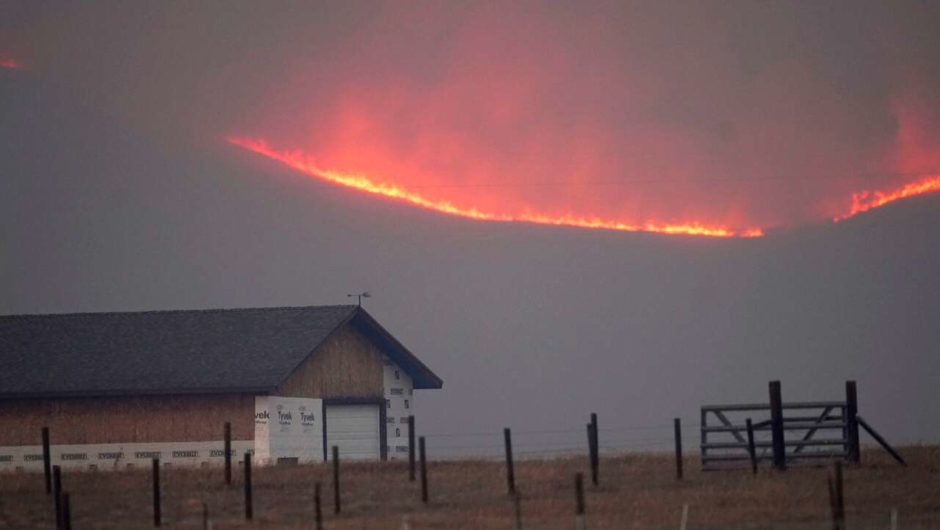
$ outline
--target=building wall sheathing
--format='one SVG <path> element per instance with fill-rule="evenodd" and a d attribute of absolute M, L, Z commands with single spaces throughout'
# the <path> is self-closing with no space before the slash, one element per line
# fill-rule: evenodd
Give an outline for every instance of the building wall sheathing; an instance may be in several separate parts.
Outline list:
<path fill-rule="evenodd" d="M 407 458 L 409 449 L 408 430 L 408 415 L 415 415 L 414 406 L 413 383 L 411 377 L 395 363 L 386 357 L 383 361 L 385 402 L 386 410 L 386 441 L 388 449 L 388 458 L 392 459 Z"/>

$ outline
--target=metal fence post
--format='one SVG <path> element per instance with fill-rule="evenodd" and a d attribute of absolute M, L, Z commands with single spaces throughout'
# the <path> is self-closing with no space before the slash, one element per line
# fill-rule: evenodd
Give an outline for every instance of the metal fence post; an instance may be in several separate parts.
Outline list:
<path fill-rule="evenodd" d="M 53 490 L 55 514 L 56 521 L 55 522 L 57 530 L 61 530 L 62 526 L 62 514 L 61 497 L 62 493 L 61 472 L 61 467 L 57 465 L 52 468 L 53 478 Z"/>
<path fill-rule="evenodd" d="M 683 460 L 682 443 L 681 422 L 680 418 L 674 418 L 675 451 L 676 461 L 676 471 L 677 479 L 680 480 L 683 478 Z"/>
<path fill-rule="evenodd" d="M 408 451 L 409 455 L 409 481 L 413 483 L 416 479 L 416 464 L 415 457 L 416 453 L 415 440 L 416 431 L 415 430 L 415 415 L 409 415 L 408 420 L 408 439 L 409 447 Z"/>
<path fill-rule="evenodd" d="M 334 501 L 334 513 L 338 515 L 341 511 L 340 477 L 339 447 L 335 445 L 332 446 L 333 468 L 333 479 Z"/>
<path fill-rule="evenodd" d="M 748 450 L 753 474 L 757 475 L 757 459 L 753 426 L 751 418 L 747 418 L 746 422 L 748 445 Z"/>
<path fill-rule="evenodd" d="M 509 496 L 515 495 L 516 490 L 515 486 L 514 467 L 511 434 L 510 428 L 504 428 L 505 460 L 506 458 L 507 485 Z"/>
<path fill-rule="evenodd" d="M 232 476 L 231 469 L 231 422 L 224 422 L 224 456 L 225 478 L 225 483 L 230 486 Z"/>
<path fill-rule="evenodd" d="M 594 487 L 598 486 L 599 478 L 599 437 L 597 415 L 596 413 L 591 413 L 590 418 L 590 430 L 589 439 L 591 446 L 591 461 L 592 483 Z"/>
<path fill-rule="evenodd" d="M 245 520 L 253 520 L 253 503 L 252 480 L 252 457 L 250 452 L 246 452 L 244 455 L 244 487 L 245 509 Z"/>
<path fill-rule="evenodd" d="M 779 470 L 786 470 L 786 458 L 784 436 L 784 432 L 781 388 L 780 381 L 770 381 L 769 386 L 772 436 L 773 458 L 775 468 Z"/>
<path fill-rule="evenodd" d="M 429 496 L 428 489 L 426 454 L 425 437 L 421 436 L 419 439 L 419 451 L 420 465 L 421 487 L 422 502 L 427 504 Z"/>
<path fill-rule="evenodd" d="M 42 427 L 41 432 L 41 439 L 44 467 L 44 473 L 46 493 L 51 495 L 52 491 L 51 464 L 51 457 L 50 438 L 49 427 Z"/>
<path fill-rule="evenodd" d="M 161 526 L 162 519 L 161 508 L 160 481 L 160 462 L 158 458 L 152 458 L 152 482 L 153 522 L 155 527 Z"/>

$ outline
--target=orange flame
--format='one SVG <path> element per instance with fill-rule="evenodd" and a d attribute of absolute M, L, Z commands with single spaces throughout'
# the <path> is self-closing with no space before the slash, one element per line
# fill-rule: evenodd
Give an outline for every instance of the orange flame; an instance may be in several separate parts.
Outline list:
<path fill-rule="evenodd" d="M 573 215 L 552 215 L 537 213 L 506 214 L 483 211 L 476 208 L 460 207 L 448 201 L 431 199 L 397 185 L 376 181 L 366 175 L 345 173 L 318 167 L 310 156 L 299 150 L 287 151 L 277 150 L 261 139 L 231 137 L 226 140 L 232 144 L 281 163 L 297 171 L 318 179 L 377 195 L 405 202 L 415 206 L 451 215 L 478 220 L 505 222 L 521 222 L 537 224 L 636 232 L 642 231 L 666 234 L 678 234 L 717 237 L 760 237 L 764 232 L 759 228 L 751 228 L 739 231 L 723 226 L 708 225 L 696 222 L 677 224 L 650 222 L 634 224 L 614 220 Z"/>
<path fill-rule="evenodd" d="M 940 174 L 928 176 L 918 181 L 906 184 L 890 191 L 866 190 L 858 192 L 852 194 L 852 203 L 849 211 L 833 218 L 833 222 L 838 222 L 874 208 L 880 207 L 892 202 L 919 195 L 940 191 Z"/>
<path fill-rule="evenodd" d="M 0 60 L 0 68 L 15 69 L 19 69 L 23 67 L 19 62 L 14 59 L 10 58 L 4 58 Z"/>

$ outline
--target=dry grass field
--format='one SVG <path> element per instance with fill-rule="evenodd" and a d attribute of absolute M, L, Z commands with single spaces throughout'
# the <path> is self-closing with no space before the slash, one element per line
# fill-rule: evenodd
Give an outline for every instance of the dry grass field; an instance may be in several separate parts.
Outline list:
<path fill-rule="evenodd" d="M 207 502 L 214 528 L 296 529 L 313 527 L 313 484 L 322 482 L 325 529 L 402 529 L 405 521 L 410 529 L 514 528 L 513 507 L 506 493 L 505 468 L 500 461 L 438 461 L 429 464 L 430 504 L 421 504 L 419 482 L 409 483 L 406 463 L 343 463 L 341 480 L 342 514 L 333 516 L 330 465 L 254 468 L 254 522 L 244 521 L 242 479 L 238 468 L 232 486 L 224 487 L 222 469 L 169 469 L 162 475 L 164 528 L 202 529 L 202 503 Z M 831 528 L 826 483 L 831 467 L 794 468 L 782 473 L 763 468 L 755 478 L 748 470 L 701 472 L 695 459 L 687 459 L 685 480 L 676 481 L 672 455 L 630 453 L 602 458 L 600 487 L 586 485 L 587 529 L 679 529 L 683 503 L 689 505 L 688 529 L 717 528 L 818 529 Z M 848 466 L 844 472 L 848 529 L 888 528 L 891 508 L 899 510 L 899 528 L 940 528 L 940 446 L 901 448 L 911 466 L 902 468 L 875 449 L 865 449 L 861 466 Z M 68 473 L 63 476 L 64 489 L 71 494 L 74 529 L 152 528 L 150 470 L 137 471 Z M 574 473 L 589 469 L 585 456 L 516 462 L 516 474 L 524 529 L 574 529 Z M 44 492 L 42 474 L 9 474 L 0 476 L 0 528 L 54 528 L 52 501 Z"/>

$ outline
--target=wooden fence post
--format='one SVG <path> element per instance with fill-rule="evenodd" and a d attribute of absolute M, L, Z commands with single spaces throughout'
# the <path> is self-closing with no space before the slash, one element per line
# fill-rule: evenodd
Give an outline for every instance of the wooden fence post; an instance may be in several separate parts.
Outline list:
<path fill-rule="evenodd" d="M 51 457 L 50 438 L 49 427 L 42 427 L 41 432 L 41 439 L 44 467 L 44 473 L 46 493 L 50 494 L 52 493 L 51 470 Z"/>
<path fill-rule="evenodd" d="M 246 452 L 244 455 L 244 487 L 245 509 L 245 520 L 253 520 L 253 503 L 252 480 L 252 456 L 250 452 Z"/>
<path fill-rule="evenodd" d="M 421 436 L 419 439 L 419 451 L 420 465 L 421 487 L 422 502 L 427 504 L 429 495 L 428 490 L 427 470 L 426 463 L 426 454 L 425 437 Z"/>
<path fill-rule="evenodd" d="M 416 464 L 415 457 L 416 453 L 415 440 L 416 431 L 415 430 L 415 415 L 409 415 L 408 420 L 409 466 L 409 481 L 413 483 L 416 479 Z"/>
<path fill-rule="evenodd" d="M 160 481 L 160 463 L 159 458 L 152 458 L 152 489 L 153 517 L 153 523 L 155 527 L 161 526 L 162 519 L 161 508 Z"/>
<path fill-rule="evenodd" d="M 322 518 L 321 495 L 321 486 L 320 482 L 316 482 L 314 487 L 315 521 L 315 530 L 322 530 Z"/>
<path fill-rule="evenodd" d="M 202 512 L 203 530 L 209 530 L 210 524 L 208 505 L 206 502 L 202 502 Z"/>
<path fill-rule="evenodd" d="M 61 474 L 61 467 L 57 465 L 52 467 L 53 481 L 53 494 L 54 498 L 55 520 L 56 529 L 61 530 L 62 526 L 61 497 L 62 493 Z"/>
<path fill-rule="evenodd" d="M 680 480 L 683 478 L 683 462 L 682 445 L 681 422 L 680 418 L 674 418 L 675 451 L 676 457 L 676 471 L 677 479 Z"/>
<path fill-rule="evenodd" d="M 747 418 L 746 421 L 748 448 L 749 455 L 752 468 L 752 472 L 755 476 L 757 473 L 757 460 L 755 442 L 753 426 L 751 418 Z"/>
<path fill-rule="evenodd" d="M 781 386 L 779 381 L 770 381 L 769 386 L 771 416 L 772 442 L 774 467 L 779 470 L 786 470 L 786 456 L 785 449 Z"/>
<path fill-rule="evenodd" d="M 575 498 L 576 502 L 575 507 L 575 520 L 577 529 L 584 529 L 585 525 L 585 510 L 586 512 L 583 484 L 583 477 L 581 473 L 575 473 Z"/>
<path fill-rule="evenodd" d="M 514 467 L 512 447 L 511 432 L 510 428 L 504 428 L 504 437 L 505 453 L 507 476 L 507 486 L 510 497 L 516 493 L 514 471 Z"/>
<path fill-rule="evenodd" d="M 832 489 L 832 510 L 833 526 L 834 530 L 845 530 L 845 524 L 844 494 L 843 485 L 843 473 L 841 460 L 834 463 L 834 473 L 835 477 Z"/>
<path fill-rule="evenodd" d="M 66 492 L 62 492 L 62 526 L 64 530 L 71 530 L 71 518 L 70 495 Z"/>
<path fill-rule="evenodd" d="M 224 422 L 224 455 L 225 477 L 225 483 L 230 486 L 231 483 L 232 474 L 231 459 L 231 422 Z"/>
<path fill-rule="evenodd" d="M 593 486 L 598 486 L 599 480 L 599 437 L 597 415 L 596 413 L 591 413 L 590 417 L 589 432 L 589 440 L 591 461 L 590 459 Z"/>
<path fill-rule="evenodd" d="M 847 455 L 847 460 L 856 463 L 860 462 L 859 426 L 857 420 L 858 411 L 857 396 L 857 389 L 855 381 L 848 381 L 845 383 L 846 401 L 845 418 L 843 418 L 846 423 Z"/>
<path fill-rule="evenodd" d="M 339 447 L 335 445 L 332 446 L 333 468 L 333 482 L 334 504 L 334 514 L 339 514 L 341 511 L 340 477 L 340 472 Z"/>

